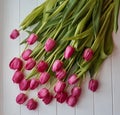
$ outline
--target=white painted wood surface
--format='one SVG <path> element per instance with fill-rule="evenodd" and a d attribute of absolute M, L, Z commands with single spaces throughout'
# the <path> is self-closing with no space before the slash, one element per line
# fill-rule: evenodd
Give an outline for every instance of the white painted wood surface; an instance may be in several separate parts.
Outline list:
<path fill-rule="evenodd" d="M 115 35 L 114 33 L 114 42 L 115 46 L 113 54 L 107 59 L 101 68 L 99 75 L 100 86 L 96 93 L 93 94 L 93 93 L 88 90 L 88 78 L 85 82 L 85 87 L 84 85 L 82 95 L 81 97 L 78 105 L 74 108 L 69 107 L 65 104 L 59 104 L 54 101 L 49 105 L 44 105 L 41 101 L 39 108 L 35 111 L 30 111 L 25 108 L 25 106 L 20 106 L 15 102 L 15 98 L 16 96 L 19 92 L 18 87 L 12 83 L 11 78 L 13 71 L 10 70 L 8 66 L 10 60 L 15 56 L 19 55 L 21 49 L 18 44 L 19 44 L 20 40 L 16 40 L 14 41 L 9 39 L 9 34 L 13 28 L 15 28 L 19 26 L 19 24 L 26 15 L 29 12 L 36 6 L 42 2 L 44 0 L 0 0 L 0 115 L 51 115 L 49 114 L 56 115 L 108 115 L 120 115 L 120 62 L 120 29 L 119 29 L 117 34 Z M 119 17 L 119 21 L 120 23 L 120 19 Z"/>

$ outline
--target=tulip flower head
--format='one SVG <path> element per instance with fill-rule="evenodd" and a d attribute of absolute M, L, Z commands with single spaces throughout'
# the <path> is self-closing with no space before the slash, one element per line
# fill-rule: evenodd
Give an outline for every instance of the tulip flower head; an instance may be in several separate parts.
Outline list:
<path fill-rule="evenodd" d="M 63 65 L 63 62 L 59 60 L 55 60 L 55 62 L 54 62 L 52 67 L 52 71 L 55 72 L 60 71 L 58 70 L 62 69 Z"/>
<path fill-rule="evenodd" d="M 41 99 L 47 98 L 50 94 L 48 89 L 47 88 L 43 88 L 39 90 L 41 91 L 38 92 L 38 97 Z"/>
<path fill-rule="evenodd" d="M 77 97 L 77 98 L 81 95 L 81 91 L 82 91 L 80 87 L 76 86 L 72 88 L 71 92 L 72 96 Z"/>
<path fill-rule="evenodd" d="M 30 49 L 25 50 L 22 54 L 22 57 L 25 61 L 29 59 L 30 57 L 31 52 L 32 54 L 32 50 Z"/>
<path fill-rule="evenodd" d="M 30 81 L 30 89 L 33 90 L 38 87 L 39 83 L 39 80 L 34 78 L 33 77 Z"/>
<path fill-rule="evenodd" d="M 23 79 L 19 84 L 19 85 L 20 90 L 24 91 L 22 90 L 27 90 L 30 86 L 30 80 Z"/>
<path fill-rule="evenodd" d="M 23 66 L 23 63 L 21 59 L 16 57 L 14 57 L 9 64 L 10 69 L 17 70 L 21 70 Z"/>
<path fill-rule="evenodd" d="M 16 101 L 18 104 L 23 104 L 28 98 L 29 97 L 25 94 L 23 93 L 20 93 L 18 96 L 17 94 Z"/>
<path fill-rule="evenodd" d="M 53 50 L 56 44 L 56 41 L 54 39 L 48 38 L 46 42 L 44 47 L 46 52 L 49 52 Z"/>
<path fill-rule="evenodd" d="M 10 37 L 12 39 L 16 39 L 20 34 L 18 30 L 16 29 L 15 29 L 11 32 Z"/>
<path fill-rule="evenodd" d="M 32 98 L 30 99 L 29 99 L 26 105 L 29 110 L 35 110 L 37 108 L 38 104 L 38 102 Z"/>
<path fill-rule="evenodd" d="M 76 74 L 74 74 L 70 76 L 68 80 L 68 83 L 71 85 L 77 83 L 78 79 Z"/>
<path fill-rule="evenodd" d="M 59 92 L 61 93 L 57 93 L 55 97 L 57 101 L 57 102 L 62 103 L 66 101 L 67 97 L 68 96 L 66 92 Z"/>
<path fill-rule="evenodd" d="M 66 86 L 66 83 L 62 81 L 58 81 L 54 87 L 54 91 L 57 93 L 63 92 Z"/>
<path fill-rule="evenodd" d="M 20 83 L 24 77 L 24 74 L 20 71 L 16 71 L 14 74 L 12 79 L 14 83 Z"/>
<path fill-rule="evenodd" d="M 91 48 L 87 48 L 87 50 L 86 48 L 83 54 L 83 59 L 87 61 L 90 61 L 93 57 L 94 52 L 93 51 Z"/>
<path fill-rule="evenodd" d="M 47 72 L 43 72 L 43 74 L 42 72 L 39 79 L 40 83 L 40 84 L 44 84 L 49 80 L 50 76 L 51 75 Z"/>
<path fill-rule="evenodd" d="M 66 73 L 67 74 L 65 69 L 60 69 L 60 70 L 56 72 L 56 76 L 58 80 L 61 80 L 66 77 Z"/>
<path fill-rule="evenodd" d="M 47 62 L 46 62 L 42 60 L 43 61 L 40 61 L 37 65 L 37 70 L 40 72 L 45 72 L 43 71 L 47 70 L 48 66 Z"/>
<path fill-rule="evenodd" d="M 64 57 L 65 59 L 69 59 L 73 54 L 75 50 L 75 48 L 69 45 L 70 46 L 67 46 L 64 53 Z"/>
<path fill-rule="evenodd" d="M 71 95 L 67 98 L 66 102 L 69 106 L 73 107 L 77 104 L 78 100 L 77 98 Z"/>
<path fill-rule="evenodd" d="M 38 36 L 36 34 L 32 33 L 27 39 L 27 43 L 30 45 L 34 44 L 37 40 L 38 38 Z"/>
<path fill-rule="evenodd" d="M 50 103 L 51 103 L 51 102 L 53 98 L 53 97 L 50 93 L 48 96 L 42 99 L 42 100 L 46 105 Z"/>
<path fill-rule="evenodd" d="M 34 59 L 30 58 L 31 59 L 28 59 L 25 65 L 25 69 L 28 70 L 34 69 L 32 68 L 36 65 L 36 61 Z"/>
<path fill-rule="evenodd" d="M 94 79 L 91 79 L 89 82 L 88 89 L 89 89 L 94 92 L 97 90 L 98 86 L 98 81 Z"/>

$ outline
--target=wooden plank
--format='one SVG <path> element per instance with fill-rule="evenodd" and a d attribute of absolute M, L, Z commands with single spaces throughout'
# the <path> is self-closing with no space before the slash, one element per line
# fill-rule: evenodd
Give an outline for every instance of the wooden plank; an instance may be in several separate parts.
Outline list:
<path fill-rule="evenodd" d="M 67 115 L 75 115 L 75 108 L 73 108 L 69 106 L 65 103 L 63 104 L 57 103 L 57 109 L 56 107 L 57 111 L 57 115 L 64 115 L 62 114 Z"/>
<path fill-rule="evenodd" d="M 94 93 L 94 115 L 112 115 L 112 92 L 111 87 L 112 89 L 111 79 L 112 81 L 111 76 L 111 58 L 108 58 L 103 64 L 99 72 L 98 77 L 99 82 L 99 86 L 98 90 Z"/>
<path fill-rule="evenodd" d="M 0 95 L 1 99 L 0 102 L 1 100 L 0 107 L 0 114 L 2 115 L 3 113 L 3 81 L 2 83 L 3 79 L 3 67 L 2 69 L 3 61 L 3 44 L 2 40 L 3 36 L 3 29 L 2 31 L 3 25 L 3 17 L 2 19 L 3 15 L 3 12 L 2 14 L 3 10 L 3 1 L 0 1 L 0 17 L 1 21 L 0 22 L 1 27 L 0 36 L 1 34 L 0 41 L 1 41 L 0 44 L 0 50 L 1 48 L 0 55 L 0 66 L 1 64 L 0 68 L 0 72 L 1 70 L 0 75 L 0 81 L 1 79 L 0 87 Z"/>
<path fill-rule="evenodd" d="M 54 100 L 49 104 L 48 105 L 44 104 L 45 103 L 41 101 L 43 100 L 39 100 L 39 115 L 47 115 L 52 114 L 53 115 L 57 115 L 56 110 L 56 105 Z"/>
<path fill-rule="evenodd" d="M 87 76 L 87 77 L 83 84 L 82 85 L 82 90 L 81 97 L 80 97 L 78 105 L 76 107 L 76 115 L 81 115 L 79 114 L 84 115 L 93 115 L 93 94 L 88 88 L 88 83 L 90 79 L 88 75 Z"/>
<path fill-rule="evenodd" d="M 120 83 L 120 14 L 119 17 L 119 29 L 117 33 L 118 34 L 114 34 L 114 42 L 115 46 L 114 51 L 112 57 L 112 73 L 113 87 L 113 115 L 119 115 L 120 113 L 120 98 L 119 100 L 120 96 L 120 90 L 119 92 Z"/>
<path fill-rule="evenodd" d="M 8 0 L 4 0 L 2 6 L 3 4 L 2 15 L 3 20 L 2 27 L 3 36 L 2 40 L 3 46 L 2 52 L 3 51 L 2 59 L 3 63 L 2 65 L 3 71 L 3 115 L 20 115 L 20 107 L 16 104 L 15 100 L 16 96 L 18 93 L 19 92 L 16 86 L 17 85 L 13 85 L 12 80 L 12 76 L 14 72 L 15 71 L 10 70 L 8 66 L 9 63 L 12 58 L 16 55 L 18 55 L 19 51 L 19 45 L 18 47 L 19 41 L 17 40 L 11 40 L 9 37 L 10 32 L 15 28 L 18 27 L 19 21 L 19 1 L 15 0 L 12 1 L 12 2 Z"/>

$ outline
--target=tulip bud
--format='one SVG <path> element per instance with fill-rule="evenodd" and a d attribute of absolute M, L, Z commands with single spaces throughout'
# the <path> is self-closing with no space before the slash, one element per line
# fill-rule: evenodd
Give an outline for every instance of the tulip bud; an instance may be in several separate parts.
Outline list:
<path fill-rule="evenodd" d="M 45 72 L 43 71 L 47 70 L 48 66 L 47 62 L 43 61 L 40 61 L 37 65 L 37 70 L 40 72 Z"/>
<path fill-rule="evenodd" d="M 36 102 L 32 97 L 31 99 L 29 99 L 26 105 L 29 110 L 35 110 L 37 108 L 38 104 L 37 100 Z"/>
<path fill-rule="evenodd" d="M 57 60 L 53 63 L 52 70 L 53 72 L 57 72 L 58 71 L 62 68 L 63 64 L 63 62 L 59 60 Z"/>
<path fill-rule="evenodd" d="M 24 74 L 20 71 L 16 71 L 14 74 L 12 79 L 14 83 L 20 83 L 24 77 Z"/>
<path fill-rule="evenodd" d="M 28 59 L 25 65 L 25 69 L 28 70 L 34 69 L 32 68 L 36 65 L 36 61 L 34 59 L 30 58 L 31 59 Z"/>
<path fill-rule="evenodd" d="M 30 49 L 25 50 L 22 54 L 22 57 L 24 60 L 28 60 L 30 57 L 31 52 L 32 54 L 32 50 Z"/>
<path fill-rule="evenodd" d="M 30 89 L 33 90 L 38 87 L 39 83 L 39 80 L 34 78 L 30 80 Z"/>
<path fill-rule="evenodd" d="M 22 93 L 21 93 L 16 97 L 16 101 L 18 104 L 22 104 L 27 100 L 28 96 L 26 94 Z"/>
<path fill-rule="evenodd" d="M 92 91 L 95 92 L 97 90 L 98 86 L 98 81 L 93 79 L 92 78 L 89 82 L 88 88 Z"/>
<path fill-rule="evenodd" d="M 63 92 L 66 86 L 65 82 L 59 81 L 58 81 L 55 86 L 54 89 L 55 92 L 58 93 Z"/>
<path fill-rule="evenodd" d="M 18 30 L 16 29 L 15 29 L 11 32 L 10 37 L 11 39 L 15 39 L 20 35 Z"/>
<path fill-rule="evenodd" d="M 60 70 L 56 72 L 56 77 L 60 80 L 61 80 L 66 77 L 66 71 L 64 69 L 60 69 Z"/>
<path fill-rule="evenodd" d="M 16 57 L 14 58 L 13 58 L 11 62 L 9 64 L 10 69 L 17 70 L 21 70 L 23 66 L 23 63 L 21 59 Z"/>
<path fill-rule="evenodd" d="M 64 55 L 65 59 L 69 59 L 73 54 L 75 50 L 75 48 L 69 45 L 69 47 L 68 45 L 66 49 L 65 50 Z"/>
<path fill-rule="evenodd" d="M 87 61 L 90 61 L 92 58 L 94 53 L 92 49 L 91 48 L 87 48 L 87 50 L 86 48 L 83 54 L 83 59 Z"/>
<path fill-rule="evenodd" d="M 28 37 L 27 42 L 30 46 L 31 45 L 35 43 L 37 41 L 38 37 L 36 34 L 33 33 Z"/>
<path fill-rule="evenodd" d="M 74 107 L 77 103 L 78 99 L 75 97 L 71 95 L 67 98 L 66 104 L 67 103 L 69 106 Z"/>
<path fill-rule="evenodd" d="M 49 52 L 53 50 L 56 44 L 56 41 L 50 38 L 48 38 L 46 42 L 44 47 L 46 52 Z"/>
<path fill-rule="evenodd" d="M 49 73 L 45 72 L 41 73 L 39 80 L 40 82 L 40 84 L 44 84 L 48 81 L 50 77 Z"/>
<path fill-rule="evenodd" d="M 19 84 L 20 91 L 21 90 L 27 90 L 29 88 L 30 84 L 30 80 L 23 79 Z"/>
<path fill-rule="evenodd" d="M 65 92 L 59 92 L 61 93 L 57 93 L 55 97 L 57 100 L 57 102 L 62 103 L 66 101 L 67 97 L 67 93 Z"/>
<path fill-rule="evenodd" d="M 50 93 L 47 97 L 43 98 L 43 100 L 42 100 L 46 105 L 50 103 L 52 101 L 53 97 Z"/>
<path fill-rule="evenodd" d="M 81 88 L 76 86 L 74 87 L 73 87 L 71 91 L 72 95 L 73 96 L 78 98 L 81 94 Z"/>
<path fill-rule="evenodd" d="M 68 82 L 70 85 L 75 84 L 78 80 L 77 76 L 78 75 L 74 74 L 70 76 L 68 80 Z"/>
<path fill-rule="evenodd" d="M 41 99 L 47 98 L 49 95 L 50 94 L 47 88 L 42 88 L 38 93 L 38 97 Z"/>

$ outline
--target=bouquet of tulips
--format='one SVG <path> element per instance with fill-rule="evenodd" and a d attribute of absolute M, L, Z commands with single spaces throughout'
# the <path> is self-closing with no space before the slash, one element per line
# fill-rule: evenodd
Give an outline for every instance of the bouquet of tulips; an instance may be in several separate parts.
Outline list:
<path fill-rule="evenodd" d="M 28 36 L 19 44 L 21 45 L 25 44 L 25 48 L 20 56 L 21 57 L 15 57 L 10 61 L 9 66 L 11 69 L 16 70 L 12 78 L 13 82 L 19 85 L 21 92 L 16 98 L 16 102 L 19 104 L 27 103 L 25 104 L 29 110 L 33 110 L 37 108 L 39 99 L 43 101 L 45 104 L 49 104 L 54 98 L 60 103 L 66 102 L 69 106 L 75 106 L 77 103 L 81 94 L 83 80 L 87 77 L 86 74 L 88 71 L 90 75 L 90 80 L 88 86 L 89 89 L 94 92 L 97 90 L 98 86 L 97 74 L 100 67 L 104 60 L 112 53 L 114 44 L 113 43 L 112 33 L 113 31 L 117 32 L 118 26 L 118 17 L 120 2 L 120 0 L 46 0 L 32 11 L 23 21 L 20 25 L 20 29 L 15 29 L 11 32 L 10 37 L 12 39 L 16 39 L 20 34 L 21 30 L 28 33 Z M 38 91 L 36 97 L 30 99 L 26 92 L 30 92 L 35 89 Z"/>

